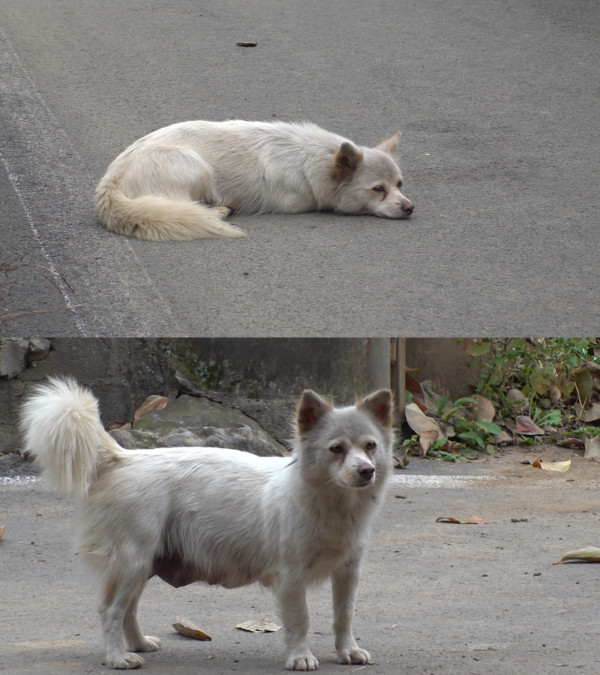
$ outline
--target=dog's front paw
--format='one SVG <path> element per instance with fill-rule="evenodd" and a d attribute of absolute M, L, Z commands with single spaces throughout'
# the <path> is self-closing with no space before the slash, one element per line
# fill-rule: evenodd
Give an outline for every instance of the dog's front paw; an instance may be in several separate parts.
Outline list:
<path fill-rule="evenodd" d="M 161 641 L 159 638 L 151 636 L 141 636 L 144 638 L 138 642 L 130 645 L 130 650 L 138 652 L 148 652 L 157 651 L 161 646 Z"/>
<path fill-rule="evenodd" d="M 355 648 L 345 649 L 338 650 L 338 663 L 343 664 L 372 664 L 371 658 L 369 652 L 356 646 Z"/>
<path fill-rule="evenodd" d="M 286 662 L 286 667 L 288 670 L 309 671 L 314 671 L 318 669 L 319 663 L 318 659 L 310 652 L 299 654 L 293 654 L 289 656 Z"/>
<path fill-rule="evenodd" d="M 107 655 L 106 663 L 113 668 L 126 670 L 127 669 L 134 669 L 142 667 L 144 664 L 144 659 L 136 654 L 124 651 Z"/>

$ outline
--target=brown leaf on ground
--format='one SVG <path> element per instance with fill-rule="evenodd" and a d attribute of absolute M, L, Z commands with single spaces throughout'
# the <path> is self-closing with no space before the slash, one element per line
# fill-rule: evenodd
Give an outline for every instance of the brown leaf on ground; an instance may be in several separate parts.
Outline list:
<path fill-rule="evenodd" d="M 573 376 L 580 401 L 584 406 L 592 398 L 594 386 L 594 379 L 590 367 L 584 366 L 585 367 L 578 368 L 573 371 Z"/>
<path fill-rule="evenodd" d="M 266 619 L 261 619 L 257 620 L 249 620 L 236 625 L 236 629 L 238 629 L 249 632 L 273 632 L 277 631 L 282 627 Z"/>
<path fill-rule="evenodd" d="M 151 395 L 145 399 L 145 401 L 134 411 L 134 422 L 138 420 L 145 415 L 153 411 L 162 410 L 169 403 L 169 399 L 167 397 L 156 395 Z"/>
<path fill-rule="evenodd" d="M 501 434 L 496 434 L 492 436 L 496 445 L 501 445 L 505 443 L 512 443 L 514 439 L 506 431 L 502 430 Z"/>
<path fill-rule="evenodd" d="M 109 431 L 121 429 L 125 427 L 129 427 L 131 423 L 127 422 L 119 422 L 111 421 L 107 423 L 105 427 L 106 431 Z"/>
<path fill-rule="evenodd" d="M 440 427 L 434 419 L 425 415 L 415 402 L 405 406 L 405 414 L 406 420 L 412 430 L 416 432 L 419 437 L 422 455 L 425 456 L 431 444 L 439 438 L 443 438 L 444 435 Z"/>
<path fill-rule="evenodd" d="M 551 383 L 549 390 L 550 398 L 552 402 L 556 404 L 560 401 L 562 397 L 562 393 L 558 387 L 555 383 Z"/>
<path fill-rule="evenodd" d="M 474 412 L 476 421 L 493 422 L 496 414 L 495 408 L 490 400 L 484 396 L 480 395 L 476 395 L 474 398 L 475 402 L 475 408 Z"/>
<path fill-rule="evenodd" d="M 1 541 L 4 536 L 5 532 L 5 526 L 0 526 L 0 539 Z"/>
<path fill-rule="evenodd" d="M 405 384 L 406 388 L 413 396 L 414 401 L 423 413 L 427 413 L 428 409 L 425 403 L 425 398 L 423 390 L 419 382 L 413 376 L 408 373 L 405 373 Z"/>
<path fill-rule="evenodd" d="M 597 563 L 600 562 L 600 548 L 594 547 L 588 547 L 572 551 L 565 554 L 557 561 L 552 564 L 556 565 L 568 561 L 591 562 Z"/>
<path fill-rule="evenodd" d="M 178 616 L 176 621 L 173 625 L 174 629 L 183 636 L 192 638 L 203 641 L 211 641 L 212 639 L 209 635 L 204 632 L 189 620 Z"/>
<path fill-rule="evenodd" d="M 544 431 L 534 423 L 532 419 L 528 416 L 524 415 L 518 415 L 515 419 L 515 424 L 514 431 L 521 435 L 533 436 L 540 435 L 544 435 Z"/>
<path fill-rule="evenodd" d="M 557 441 L 557 445 L 563 447 L 570 447 L 580 449 L 584 449 L 585 445 L 584 441 L 580 439 L 576 438 L 565 438 Z"/>
<path fill-rule="evenodd" d="M 559 472 L 565 472 L 569 470 L 571 466 L 571 459 L 562 461 L 546 462 L 541 461 L 541 459 L 538 459 L 531 462 L 531 466 L 545 470 Z"/>
<path fill-rule="evenodd" d="M 583 421 L 586 423 L 591 423 L 600 420 L 600 403 L 594 400 L 589 406 L 583 413 Z"/>
<path fill-rule="evenodd" d="M 478 516 L 474 515 L 472 517 L 466 520 L 460 520 L 456 518 L 452 517 L 440 517 L 436 518 L 436 522 L 456 524 L 496 524 L 496 521 L 484 519 Z"/>

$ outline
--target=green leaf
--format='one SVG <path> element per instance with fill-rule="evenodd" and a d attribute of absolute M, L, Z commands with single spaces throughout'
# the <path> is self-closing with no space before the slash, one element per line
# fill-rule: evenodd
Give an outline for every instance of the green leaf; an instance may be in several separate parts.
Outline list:
<path fill-rule="evenodd" d="M 467 353 L 472 356 L 480 356 L 489 353 L 491 346 L 489 342 L 475 343 L 475 342 L 470 344 L 467 348 Z"/>
<path fill-rule="evenodd" d="M 475 422 L 476 426 L 482 429 L 488 433 L 494 435 L 498 435 L 502 433 L 502 431 L 500 427 L 494 423 L 480 420 Z"/>

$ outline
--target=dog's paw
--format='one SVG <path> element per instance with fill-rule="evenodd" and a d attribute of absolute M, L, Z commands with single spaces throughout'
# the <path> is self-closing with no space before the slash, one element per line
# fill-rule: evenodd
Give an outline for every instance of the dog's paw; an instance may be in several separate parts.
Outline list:
<path fill-rule="evenodd" d="M 351 664 L 371 664 L 372 662 L 369 652 L 356 646 L 355 648 L 338 650 L 338 663 L 350 665 Z"/>
<path fill-rule="evenodd" d="M 123 670 L 141 668 L 144 664 L 144 659 L 136 654 L 134 653 L 124 651 L 114 654 L 107 655 L 106 664 L 116 669 L 121 669 Z"/>
<path fill-rule="evenodd" d="M 288 670 L 307 671 L 314 671 L 318 669 L 319 661 L 312 653 L 308 652 L 309 653 L 297 654 L 293 654 L 289 656 L 286 662 L 286 667 Z"/>
<path fill-rule="evenodd" d="M 137 652 L 148 652 L 157 651 L 161 646 L 161 639 L 151 636 L 143 636 L 143 639 L 140 641 L 130 645 L 130 650 Z"/>

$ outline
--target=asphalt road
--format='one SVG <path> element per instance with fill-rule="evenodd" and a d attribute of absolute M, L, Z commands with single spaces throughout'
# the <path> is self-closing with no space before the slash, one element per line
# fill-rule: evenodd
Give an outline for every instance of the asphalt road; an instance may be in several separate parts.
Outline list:
<path fill-rule="evenodd" d="M 23 257 L 31 266 L 0 278 L 3 319 L 0 334 L 269 336 L 580 334 L 598 331 L 598 45 L 600 5 L 592 0 L 462 0 L 292 1 L 108 0 L 0 0 L 0 263 Z M 142 134 L 175 121 L 206 118 L 310 120 L 369 146 L 402 129 L 402 158 L 407 195 L 417 206 L 409 222 L 318 214 L 235 218 L 248 234 L 246 239 L 165 244 L 135 241 L 105 231 L 97 222 L 92 203 L 93 188 L 114 156 Z M 239 40 L 257 40 L 254 49 L 235 46 Z"/>
<path fill-rule="evenodd" d="M 590 545 L 600 546 L 600 464 L 576 457 L 568 474 L 547 472 L 520 464 L 525 455 L 520 453 L 460 466 L 414 460 L 406 471 L 398 472 L 376 523 L 362 575 L 354 629 L 359 643 L 371 651 L 376 664 L 365 668 L 336 665 L 334 658 L 329 587 L 325 585 L 310 593 L 311 643 L 321 662 L 319 673 L 394 675 L 398 673 L 460 675 L 564 675 L 568 673 L 594 675 L 600 671 L 600 629 L 598 625 L 598 565 L 579 563 L 551 564 L 568 551 Z M 0 671 L 14 675 L 112 673 L 103 663 L 95 593 L 72 550 L 72 536 L 76 510 L 71 502 L 50 493 L 45 483 L 31 480 L 28 468 L 16 475 L 6 467 L 11 456 L 0 463 L 0 522 L 7 530 L 0 544 L 2 599 L 0 606 Z M 267 634 L 244 633 L 234 628 L 239 622 L 266 618 L 278 622 L 271 593 L 252 586 L 231 591 L 197 584 L 176 590 L 153 578 L 141 599 L 140 614 L 143 630 L 162 639 L 162 650 L 147 655 L 143 673 L 266 674 L 284 673 L 282 632 Z M 171 627 L 178 616 L 186 617 L 212 636 L 212 642 L 199 642 L 179 636 Z M 441 516 L 468 519 L 475 514 L 491 522 L 485 525 L 454 525 L 435 522 Z M 566 450 L 546 451 L 543 459 L 566 458 Z"/>

